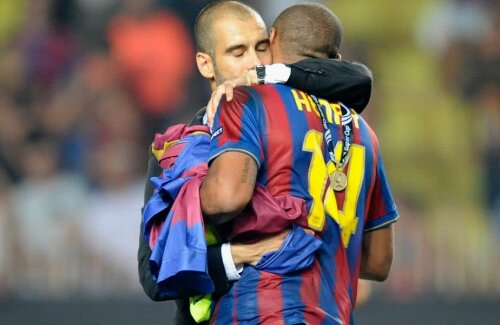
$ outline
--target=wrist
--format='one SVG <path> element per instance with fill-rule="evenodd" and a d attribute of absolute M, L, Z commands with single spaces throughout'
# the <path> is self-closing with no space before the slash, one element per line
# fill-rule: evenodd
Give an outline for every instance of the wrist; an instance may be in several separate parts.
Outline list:
<path fill-rule="evenodd" d="M 267 66 L 260 64 L 255 67 L 255 68 L 257 79 L 257 83 L 260 85 L 265 84 L 266 78 L 266 67 Z"/>
<path fill-rule="evenodd" d="M 254 247 L 254 245 L 249 244 L 243 245 L 245 244 L 239 244 L 231 243 L 231 254 L 235 265 L 238 267 L 244 264 L 252 264 L 257 262 L 260 258 L 262 254 L 262 250 L 258 247 Z"/>
<path fill-rule="evenodd" d="M 257 71 L 257 66 L 255 66 L 251 68 L 245 76 L 244 74 L 245 81 L 245 85 L 255 85 L 259 84 L 258 76 Z"/>
<path fill-rule="evenodd" d="M 236 281 L 240 279 L 240 274 L 243 269 L 243 264 L 237 264 L 233 258 L 232 253 L 232 245 L 229 243 L 225 243 L 221 245 L 221 254 L 227 279 L 230 281 Z M 240 256 L 239 252 L 237 255 Z M 235 250 L 238 251 L 238 248 Z"/>
<path fill-rule="evenodd" d="M 284 64 L 280 63 L 275 63 L 277 64 L 266 65 L 265 68 L 265 83 L 268 84 L 281 83 L 285 83 L 289 80 L 291 73 L 291 68 L 288 66 Z"/>
<path fill-rule="evenodd" d="M 232 243 L 230 246 L 231 255 L 233 259 L 235 265 L 238 266 L 246 263 L 247 261 L 248 256 L 246 256 L 247 253 L 244 245 Z"/>

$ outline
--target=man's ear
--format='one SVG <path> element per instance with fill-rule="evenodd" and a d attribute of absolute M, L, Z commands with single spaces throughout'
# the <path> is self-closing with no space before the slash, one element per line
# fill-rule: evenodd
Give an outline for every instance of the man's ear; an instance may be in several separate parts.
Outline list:
<path fill-rule="evenodd" d="M 341 54 L 337 54 L 336 59 L 341 60 Z"/>
<path fill-rule="evenodd" d="M 273 44 L 274 40 L 275 42 L 276 34 L 276 29 L 273 27 L 272 26 L 271 32 L 269 38 L 270 44 Z"/>
<path fill-rule="evenodd" d="M 213 79 L 215 76 L 215 72 L 214 65 L 212 59 L 208 54 L 201 52 L 197 52 L 196 55 L 196 60 L 198 69 L 201 75 L 205 78 L 209 79 Z"/>

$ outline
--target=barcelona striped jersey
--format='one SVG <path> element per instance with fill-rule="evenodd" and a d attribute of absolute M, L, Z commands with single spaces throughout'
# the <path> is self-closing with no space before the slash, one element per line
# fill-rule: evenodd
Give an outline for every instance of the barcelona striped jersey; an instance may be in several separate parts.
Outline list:
<path fill-rule="evenodd" d="M 272 195 L 291 195 L 305 200 L 308 212 L 304 226 L 314 230 L 323 241 L 323 246 L 316 252 L 316 259 L 311 270 L 282 275 L 257 270 L 249 266 L 244 268 L 241 279 L 235 283 L 230 291 L 218 301 L 211 323 L 219 324 L 350 324 L 356 298 L 363 234 L 391 224 L 398 219 L 398 213 L 388 184 L 376 135 L 362 117 L 353 112 L 353 139 L 343 171 L 347 176 L 348 184 L 344 191 L 335 192 L 330 184 L 330 177 L 337 167 L 329 158 L 323 134 L 323 129 L 318 109 L 311 98 L 305 93 L 284 85 L 264 85 L 235 88 L 232 102 L 223 101 L 220 105 L 213 126 L 209 157 L 210 162 L 227 151 L 238 151 L 249 155 L 254 159 L 259 169 L 256 183 L 265 186 Z M 319 103 L 324 110 L 334 140 L 336 161 L 340 161 L 342 148 L 341 108 L 339 104 L 320 99 Z"/>

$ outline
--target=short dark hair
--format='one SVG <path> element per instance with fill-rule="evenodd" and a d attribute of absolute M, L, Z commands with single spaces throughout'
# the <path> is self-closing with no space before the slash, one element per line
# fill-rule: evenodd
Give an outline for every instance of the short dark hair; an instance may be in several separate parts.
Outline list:
<path fill-rule="evenodd" d="M 341 22 L 333 12 L 325 6 L 317 3 L 305 3 L 292 6 L 284 10 L 276 19 L 273 25 L 276 31 L 283 52 L 289 55 L 293 55 L 307 57 L 326 58 L 336 58 L 339 53 L 343 35 Z"/>
<path fill-rule="evenodd" d="M 199 13 L 194 26 L 195 38 L 197 51 L 206 53 L 213 57 L 214 53 L 215 42 L 213 28 L 214 22 L 224 16 L 232 16 L 240 18 L 253 15 L 258 15 L 254 9 L 247 5 L 237 1 L 219 0 L 211 3 L 204 7 Z"/>

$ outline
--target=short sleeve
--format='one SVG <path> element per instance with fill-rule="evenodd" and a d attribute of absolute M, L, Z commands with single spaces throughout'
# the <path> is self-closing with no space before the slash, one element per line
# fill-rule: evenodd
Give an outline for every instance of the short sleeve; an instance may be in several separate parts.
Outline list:
<path fill-rule="evenodd" d="M 370 199 L 369 208 L 367 219 L 365 226 L 365 231 L 372 231 L 386 226 L 397 221 L 399 216 L 390 188 L 386 175 L 382 157 L 379 150 L 378 155 L 376 171 L 376 177 L 372 194 Z"/>
<path fill-rule="evenodd" d="M 239 87 L 234 89 L 233 100 L 228 102 L 223 98 L 218 108 L 212 129 L 212 138 L 210 146 L 209 159 L 209 163 L 225 152 L 241 152 L 247 154 L 253 158 L 259 167 L 263 161 L 262 152 L 262 142 L 260 138 L 259 119 L 262 104 L 255 100 L 250 92 L 250 89 Z"/>

